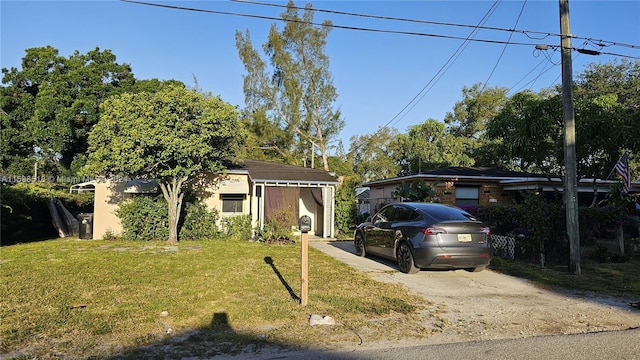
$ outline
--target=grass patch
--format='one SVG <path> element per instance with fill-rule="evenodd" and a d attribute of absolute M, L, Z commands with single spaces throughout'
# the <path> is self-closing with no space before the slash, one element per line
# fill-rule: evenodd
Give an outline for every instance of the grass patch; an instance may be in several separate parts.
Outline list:
<path fill-rule="evenodd" d="M 627 263 L 602 263 L 592 260 L 583 258 L 580 265 L 581 275 L 569 274 L 567 266 L 562 266 L 543 268 L 536 264 L 507 260 L 499 258 L 493 258 L 491 268 L 499 272 L 530 280 L 542 288 L 554 290 L 564 290 L 593 293 L 598 295 L 611 296 L 640 300 L 640 282 L 638 278 L 640 271 L 640 260 L 631 258 Z"/>
<path fill-rule="evenodd" d="M 161 242 L 80 241 L 76 239 L 57 239 L 49 241 L 3 247 L 0 254 L 0 338 L 0 353 L 20 357 L 108 357 L 117 354 L 134 358 L 147 351 L 146 346 L 179 343 L 192 356 L 235 352 L 249 345 L 258 347 L 266 343 L 292 345 L 321 346 L 334 342 L 357 342 L 359 337 L 373 338 L 396 331 L 404 335 L 409 327 L 412 335 L 426 334 L 430 331 L 410 322 L 419 322 L 417 313 L 425 308 L 424 300 L 412 295 L 401 286 L 377 282 L 313 248 L 309 248 L 309 306 L 299 306 L 300 284 L 300 245 L 265 245 L 261 243 L 227 241 L 183 242 L 173 248 Z M 339 325 L 331 327 L 312 327 L 308 325 L 309 314 L 331 315 Z"/>

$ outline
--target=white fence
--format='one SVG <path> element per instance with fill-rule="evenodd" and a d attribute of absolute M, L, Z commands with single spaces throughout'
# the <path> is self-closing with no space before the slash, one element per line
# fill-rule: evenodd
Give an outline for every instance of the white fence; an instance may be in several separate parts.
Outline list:
<path fill-rule="evenodd" d="M 515 238 L 510 236 L 491 234 L 491 243 L 495 255 L 513 260 L 515 256 Z"/>

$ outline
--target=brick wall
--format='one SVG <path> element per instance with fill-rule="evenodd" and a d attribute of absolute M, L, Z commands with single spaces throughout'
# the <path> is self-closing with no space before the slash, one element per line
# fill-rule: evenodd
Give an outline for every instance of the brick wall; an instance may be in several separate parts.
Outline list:
<path fill-rule="evenodd" d="M 479 187 L 479 204 L 482 205 L 493 203 L 500 203 L 507 204 L 516 203 L 511 193 L 505 192 L 499 184 L 484 184 Z M 455 205 L 456 201 L 455 192 L 455 183 L 451 181 L 439 183 L 436 187 L 436 196 L 439 200 L 439 202 L 446 204 Z"/>

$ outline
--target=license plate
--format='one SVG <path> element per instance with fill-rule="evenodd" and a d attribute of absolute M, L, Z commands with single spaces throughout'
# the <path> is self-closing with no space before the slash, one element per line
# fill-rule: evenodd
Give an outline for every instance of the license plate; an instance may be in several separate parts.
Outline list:
<path fill-rule="evenodd" d="M 458 241 L 461 242 L 471 242 L 472 240 L 471 234 L 458 234 Z"/>

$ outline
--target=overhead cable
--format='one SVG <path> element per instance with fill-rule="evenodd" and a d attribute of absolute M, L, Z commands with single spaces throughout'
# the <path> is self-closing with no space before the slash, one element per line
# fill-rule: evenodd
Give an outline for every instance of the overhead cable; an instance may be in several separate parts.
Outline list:
<path fill-rule="evenodd" d="M 199 12 L 235 16 L 290 22 L 301 23 L 307 23 L 316 26 L 324 27 L 324 24 L 292 19 L 284 19 L 277 17 L 221 11 L 196 8 L 172 5 L 153 3 L 143 1 L 129 0 L 121 0 L 119 1 L 130 3 L 149 6 L 179 10 Z M 338 25 L 332 24 L 332 28 L 361 31 L 381 33 L 421 36 L 457 40 L 467 40 L 462 37 L 438 34 L 393 30 L 387 30 L 370 28 Z M 482 39 L 472 39 L 468 41 L 486 43 L 501 44 L 505 44 L 523 46 L 536 46 L 540 43 L 507 42 L 498 40 Z M 636 59 L 640 59 L 640 57 L 626 55 L 607 52 L 602 52 L 601 55 L 609 55 Z M 548 44 L 544 45 L 550 48 L 555 49 L 560 47 L 560 45 Z M 640 46 L 628 45 L 627 46 L 640 49 Z M 571 49 L 578 51 L 575 47 Z M 618 42 L 616 45 L 622 46 Z M 599 41 L 606 42 L 604 39 Z"/>
<path fill-rule="evenodd" d="M 507 41 L 507 44 L 505 44 L 500 55 L 497 60 L 487 79 L 485 81 L 480 92 L 482 93 L 486 87 L 489 81 L 493 75 L 499 64 L 506 51 L 508 43 L 513 35 L 513 32 L 511 32 Z M 522 5 L 520 12 L 518 15 L 514 25 L 514 29 L 518 24 L 523 12 L 526 5 L 527 1 L 525 0 Z"/>
<path fill-rule="evenodd" d="M 374 15 L 323 9 L 316 8 L 312 8 L 313 11 L 341 15 L 377 19 L 426 24 L 456 27 L 476 28 L 475 25 L 430 21 L 424 20 L 395 17 Z M 520 33 L 532 39 L 539 40 L 549 37 L 561 37 L 561 34 L 528 30 L 523 30 L 494 27 L 481 26 L 477 29 L 488 30 L 512 32 Z M 606 40 L 570 35 L 575 39 L 586 40 L 600 46 L 616 46 L 627 47 L 635 49 L 640 49 L 640 45 L 629 44 Z M 233 2 L 276 7 L 285 8 L 289 5 L 283 5 L 247 0 L 229 0 Z M 304 7 L 291 6 L 295 9 L 304 10 Z M 543 35 L 537 38 L 529 35 L 530 34 Z"/>

